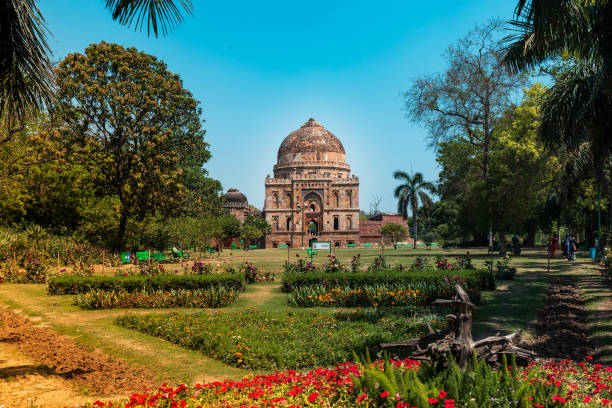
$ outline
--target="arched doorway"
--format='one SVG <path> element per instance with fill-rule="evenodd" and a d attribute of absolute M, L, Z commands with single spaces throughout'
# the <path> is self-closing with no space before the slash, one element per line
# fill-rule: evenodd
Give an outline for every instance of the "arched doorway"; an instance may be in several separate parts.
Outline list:
<path fill-rule="evenodd" d="M 318 234 L 319 230 L 319 227 L 317 222 L 313 220 L 308 221 L 307 230 L 310 235 L 320 235 Z"/>

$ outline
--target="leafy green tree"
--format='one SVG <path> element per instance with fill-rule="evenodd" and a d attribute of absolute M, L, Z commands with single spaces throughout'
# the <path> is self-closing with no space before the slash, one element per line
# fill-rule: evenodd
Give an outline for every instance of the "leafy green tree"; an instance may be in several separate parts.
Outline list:
<path fill-rule="evenodd" d="M 394 195 L 398 200 L 398 213 L 402 215 L 406 218 L 408 217 L 408 207 L 412 210 L 414 248 L 416 248 L 418 230 L 417 232 L 418 207 L 420 203 L 426 203 L 430 205 L 432 200 L 427 193 L 435 193 L 436 189 L 433 184 L 424 180 L 422 173 L 409 174 L 403 171 L 398 170 L 393 173 L 393 177 L 403 183 L 395 188 Z"/>
<path fill-rule="evenodd" d="M 245 242 L 244 247 L 246 249 L 248 249 L 250 244 L 257 241 L 259 239 L 264 235 L 260 229 L 254 226 L 250 225 L 244 225 L 241 229 L 240 236 Z"/>
<path fill-rule="evenodd" d="M 393 244 L 395 249 L 397 248 L 397 244 L 399 240 L 407 235 L 406 229 L 401 225 L 395 223 L 389 222 L 380 228 L 380 233 L 385 237 L 391 240 Z"/>
<path fill-rule="evenodd" d="M 232 239 L 240 236 L 241 228 L 240 222 L 234 215 L 222 215 L 218 217 L 209 219 L 207 223 L 207 232 L 216 242 L 219 247 L 219 254 L 223 249 L 223 242 L 227 239 Z"/>
<path fill-rule="evenodd" d="M 522 103 L 511 111 L 498 123 L 497 134 L 492 151 L 491 186 L 489 198 L 489 206 L 492 210 L 493 224 L 499 235 L 499 241 L 503 246 L 505 232 L 528 232 L 528 244 L 533 245 L 536 229 L 543 226 L 541 215 L 558 170 L 557 159 L 547 151 L 538 136 L 538 128 L 540 123 L 542 99 L 546 89 L 537 82 L 531 88 L 525 89 Z"/>
<path fill-rule="evenodd" d="M 4 118 L 7 130 L 0 142 L 7 140 L 21 127 L 27 116 L 34 116 L 46 107 L 51 105 L 55 100 L 51 59 L 51 52 L 47 42 L 48 32 L 45 20 L 36 4 L 36 0 L 7 0 L 0 2 L 0 119 Z M 190 15 L 192 10 L 191 0 L 105 0 L 106 8 L 111 12 L 113 19 L 124 25 L 130 26 L 133 22 L 136 29 L 142 29 L 146 21 L 148 34 L 152 31 L 157 38 L 159 30 L 165 35 L 173 26 L 183 20 L 183 11 Z"/>
<path fill-rule="evenodd" d="M 503 55 L 500 51 L 501 46 L 500 35 L 504 24 L 498 20 L 493 20 L 484 25 L 478 26 L 454 44 L 450 46 L 444 55 L 447 65 L 445 72 L 416 79 L 412 86 L 405 94 L 405 105 L 408 118 L 427 129 L 432 147 L 438 148 L 442 142 L 465 141 L 473 147 L 480 160 L 481 177 L 485 187 L 484 192 L 488 194 L 491 144 L 495 136 L 495 124 L 511 105 L 513 93 L 525 83 L 525 76 L 511 73 L 504 64 Z"/>
<path fill-rule="evenodd" d="M 87 168 L 102 195 L 117 195 L 120 205 L 120 216 L 116 234 L 115 249 L 121 249 L 128 220 L 133 217 L 141 219 L 148 214 L 170 212 L 185 193 L 185 167 L 200 169 L 210 156 L 200 118 L 201 110 L 189 91 L 185 90 L 179 77 L 168 71 L 165 64 L 154 57 L 132 48 L 125 49 L 117 44 L 102 43 L 89 45 L 84 54 L 69 54 L 59 65 L 57 70 L 58 94 L 66 124 L 62 129 L 61 135 L 67 148 L 75 151 Z"/>
<path fill-rule="evenodd" d="M 263 217 L 254 215 L 250 215 L 244 220 L 243 226 L 252 226 L 258 229 L 262 234 L 262 236 L 266 234 L 271 232 L 271 227 Z"/>
<path fill-rule="evenodd" d="M 612 118 L 610 114 L 612 107 L 612 4 L 607 0 L 551 2 L 519 0 L 511 26 L 515 29 L 515 34 L 507 38 L 505 62 L 516 71 L 525 71 L 549 62 L 557 65 L 560 59 L 568 60 L 554 77 L 554 84 L 545 94 L 542 110 L 541 137 L 551 149 L 564 158 L 561 172 L 566 183 L 564 190 L 576 190 L 576 184 L 594 175 L 588 171 L 592 168 L 600 189 L 604 181 L 603 167 L 612 153 Z"/>

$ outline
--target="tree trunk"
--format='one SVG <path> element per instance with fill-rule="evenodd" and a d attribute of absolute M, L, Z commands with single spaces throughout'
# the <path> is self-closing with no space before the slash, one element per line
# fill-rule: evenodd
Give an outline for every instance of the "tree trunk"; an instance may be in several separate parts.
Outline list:
<path fill-rule="evenodd" d="M 125 210 L 122 205 L 122 207 L 119 225 L 118 227 L 116 240 L 115 245 L 113 249 L 117 252 L 120 252 L 122 248 L 123 244 L 123 239 L 126 229 L 128 217 Z"/>
<path fill-rule="evenodd" d="M 414 249 L 416 249 L 417 245 L 417 209 L 414 205 L 412 209 L 413 217 L 413 228 L 414 238 L 413 236 L 414 242 L 413 240 L 414 245 Z"/>
<path fill-rule="evenodd" d="M 505 232 L 501 231 L 498 232 L 499 251 L 500 254 L 504 254 L 505 250 L 506 250 L 505 245 Z"/>
<path fill-rule="evenodd" d="M 409 351 L 409 357 L 415 360 L 426 361 L 432 364 L 438 363 L 438 367 L 443 367 L 448 365 L 447 357 L 450 352 L 463 371 L 468 367 L 468 362 L 474 351 L 479 359 L 483 359 L 496 368 L 501 368 L 504 355 L 509 356 L 515 356 L 519 364 L 525 365 L 536 357 L 536 353 L 517 347 L 521 340 L 521 330 L 506 336 L 497 335 L 474 342 L 472 338 L 471 331 L 475 306 L 470 300 L 467 294 L 460 286 L 456 284 L 456 296 L 452 299 L 437 299 L 433 305 L 450 307 L 450 313 L 445 316 L 448 323 L 446 329 L 440 332 L 436 332 L 428 325 L 429 333 L 423 337 L 398 342 L 381 344 L 382 349 L 395 348 L 403 348 Z"/>

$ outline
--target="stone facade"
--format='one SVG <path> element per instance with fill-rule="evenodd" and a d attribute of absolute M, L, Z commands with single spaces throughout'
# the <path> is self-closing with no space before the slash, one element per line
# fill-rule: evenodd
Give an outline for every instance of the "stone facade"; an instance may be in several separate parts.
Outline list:
<path fill-rule="evenodd" d="M 408 241 L 410 236 L 409 231 L 409 226 L 407 220 L 403 218 L 403 216 L 395 214 L 379 214 L 369 218 L 368 221 L 361 221 L 360 226 L 360 240 L 362 244 L 365 243 L 380 244 L 382 239 L 382 235 L 380 232 L 381 228 L 388 223 L 393 223 L 401 225 L 409 232 L 401 241 Z"/>
<path fill-rule="evenodd" d="M 267 249 L 289 244 L 292 247 L 308 247 L 312 240 L 329 241 L 336 247 L 344 247 L 348 244 L 359 245 L 359 179 L 350 173 L 350 167 L 346 162 L 345 152 L 341 142 L 330 132 L 312 118 L 299 129 L 288 135 L 281 144 L 274 169 L 274 177 L 267 176 L 265 182 L 265 194 L 264 215 L 266 220 L 272 227 L 272 232 L 266 235 L 265 240 Z"/>
<path fill-rule="evenodd" d="M 229 211 L 233 215 L 242 223 L 245 221 L 248 216 L 252 214 L 252 211 L 248 203 L 246 196 L 236 189 L 231 187 L 223 197 L 224 201 L 223 207 Z"/>

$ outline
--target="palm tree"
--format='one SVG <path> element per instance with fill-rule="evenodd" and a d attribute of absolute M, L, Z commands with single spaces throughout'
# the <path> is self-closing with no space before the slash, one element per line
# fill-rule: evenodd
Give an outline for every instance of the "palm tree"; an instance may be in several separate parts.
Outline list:
<path fill-rule="evenodd" d="M 574 59 L 555 76 L 555 84 L 545 93 L 542 105 L 542 121 L 538 131 L 549 149 L 560 151 L 568 159 L 564 162 L 565 178 L 575 181 L 592 167 L 601 183 L 603 162 L 612 154 L 612 120 L 609 115 L 612 110 L 612 2 L 605 0 L 584 1 L 580 0 L 519 0 L 515 12 L 515 19 L 509 23 L 515 28 L 515 34 L 507 38 L 505 62 L 514 70 L 527 70 L 565 54 Z"/>
<path fill-rule="evenodd" d="M 423 173 L 418 172 L 413 174 L 409 174 L 403 171 L 397 170 L 393 174 L 394 179 L 400 180 L 401 184 L 395 188 L 394 195 L 398 200 L 398 213 L 407 218 L 408 214 L 408 208 L 411 208 L 413 220 L 413 231 L 414 247 L 416 250 L 417 234 L 417 216 L 419 204 L 431 205 L 432 201 L 427 192 L 434 194 L 436 189 L 432 183 L 424 181 Z"/>
<path fill-rule="evenodd" d="M 520 71 L 535 67 L 544 62 L 552 60 L 567 52 L 578 59 L 585 60 L 600 60 L 608 76 L 612 73 L 612 3 L 607 0 L 518 0 L 514 18 L 510 23 L 516 33 L 506 38 L 507 45 L 505 60 L 507 64 L 516 70 Z"/>
<path fill-rule="evenodd" d="M 8 130 L 0 143 L 8 140 L 27 116 L 52 105 L 54 101 L 54 85 L 51 58 L 52 54 L 47 42 L 49 32 L 35 0 L 2 0 L 0 4 L 0 116 Z M 191 0 L 105 0 L 106 6 L 115 21 L 127 26 L 134 24 L 136 30 L 142 29 L 146 23 L 148 35 L 152 31 L 157 38 L 159 31 L 164 35 L 183 19 L 181 8 L 189 15 L 192 11 Z"/>

